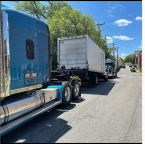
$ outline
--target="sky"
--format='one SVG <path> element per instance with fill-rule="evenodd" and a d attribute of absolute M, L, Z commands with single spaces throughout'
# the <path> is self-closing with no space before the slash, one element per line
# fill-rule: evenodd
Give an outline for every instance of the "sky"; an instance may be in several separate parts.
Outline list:
<path fill-rule="evenodd" d="M 142 48 L 142 1 L 66 1 L 75 9 L 80 9 L 82 12 L 82 14 L 85 14 L 85 12 L 89 13 L 91 15 L 95 18 L 95 23 L 98 24 L 98 20 L 100 24 L 105 23 L 105 25 L 100 26 L 100 27 L 102 31 L 102 35 L 104 38 L 105 34 L 106 34 L 108 45 L 112 46 L 111 42 L 112 43 L 115 43 L 114 47 L 119 47 L 118 50 L 118 56 L 124 58 L 128 55 L 133 53 L 134 51 L 143 49 Z M 14 9 L 14 7 L 10 1 L 2 1 L 2 5 L 3 4 Z M 117 54 L 117 50 L 116 49 L 115 54 Z"/>
<path fill-rule="evenodd" d="M 143 49 L 142 48 L 142 1 L 68 1 L 68 2 L 72 7 L 77 9 L 81 9 L 83 13 L 86 12 L 92 15 L 95 19 L 96 24 L 100 23 L 104 23 L 106 24 L 101 26 L 101 27 L 103 38 L 105 34 L 108 39 L 108 43 L 111 47 L 112 44 L 109 43 L 115 43 L 114 47 L 119 47 L 118 50 L 118 56 L 123 58 L 127 55 L 132 54 L 134 51 Z M 115 51 L 116 55 L 117 51 Z"/>

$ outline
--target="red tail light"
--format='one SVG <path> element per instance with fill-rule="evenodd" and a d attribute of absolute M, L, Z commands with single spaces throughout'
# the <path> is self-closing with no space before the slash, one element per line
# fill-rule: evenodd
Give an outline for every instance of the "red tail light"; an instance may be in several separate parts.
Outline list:
<path fill-rule="evenodd" d="M 86 60 L 86 64 L 88 64 L 88 60 Z"/>

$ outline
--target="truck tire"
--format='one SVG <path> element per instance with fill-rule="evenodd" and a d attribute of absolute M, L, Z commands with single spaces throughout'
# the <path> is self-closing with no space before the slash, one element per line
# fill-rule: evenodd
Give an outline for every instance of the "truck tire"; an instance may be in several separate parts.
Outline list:
<path fill-rule="evenodd" d="M 75 80 L 73 84 L 72 95 L 72 100 L 74 101 L 78 99 L 79 97 L 80 90 L 80 86 L 79 82 Z"/>
<path fill-rule="evenodd" d="M 92 85 L 96 85 L 98 82 L 98 77 L 99 79 L 98 75 L 99 74 L 97 74 L 93 72 L 92 72 L 90 76 L 89 84 L 90 83 Z"/>
<path fill-rule="evenodd" d="M 69 105 L 70 105 L 72 98 L 72 90 L 71 86 L 69 82 L 68 82 L 64 85 L 62 93 L 62 105 L 65 107 Z"/>
<path fill-rule="evenodd" d="M 105 76 L 104 80 L 107 81 L 108 81 L 108 73 L 107 76 Z"/>
<path fill-rule="evenodd" d="M 115 77 L 117 77 L 117 72 L 115 72 Z"/>
<path fill-rule="evenodd" d="M 113 79 L 114 77 L 114 71 L 113 74 L 111 78 Z"/>

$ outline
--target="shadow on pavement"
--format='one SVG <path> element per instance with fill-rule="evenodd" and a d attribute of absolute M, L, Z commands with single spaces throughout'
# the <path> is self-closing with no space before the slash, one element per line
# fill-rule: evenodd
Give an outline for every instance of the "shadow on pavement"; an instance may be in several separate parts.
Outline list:
<path fill-rule="evenodd" d="M 70 130 L 72 127 L 67 124 L 69 122 L 59 117 L 62 113 L 66 112 L 72 109 L 77 105 L 73 103 L 79 103 L 84 101 L 84 99 L 80 98 L 72 103 L 67 107 L 63 107 L 60 105 L 57 106 L 33 119 L 29 121 L 17 128 L 13 130 L 5 135 L 1 137 L 1 142 L 4 143 L 10 143 L 8 142 L 14 143 L 18 141 L 19 140 L 26 140 L 22 143 L 45 143 L 54 142 Z"/>
<path fill-rule="evenodd" d="M 85 99 L 81 97 L 76 101 L 71 101 L 74 103 L 80 103 L 84 101 L 85 101 Z"/>
<path fill-rule="evenodd" d="M 122 77 L 120 77 L 115 77 L 112 79 L 118 79 Z"/>
<path fill-rule="evenodd" d="M 103 81 L 99 81 L 97 85 L 92 85 L 94 86 L 87 84 L 82 85 L 82 89 L 81 87 L 82 91 L 82 94 L 87 94 L 102 95 L 106 95 L 107 96 L 112 89 L 116 83 L 119 83 L 112 80 L 114 79 L 107 81 L 108 82 Z"/>
<path fill-rule="evenodd" d="M 5 135 L 1 137 L 1 142 L 4 143 L 10 143 L 8 142 L 14 143 L 18 141 L 19 140 L 24 140 L 23 144 L 24 143 L 53 143 L 55 142 L 72 128 L 72 127 L 68 125 L 68 121 L 64 120 L 65 119 L 60 118 L 61 114 L 69 112 L 69 110 L 73 109 L 77 105 L 74 103 L 80 103 L 84 101 L 85 99 L 81 97 L 76 101 L 72 101 L 72 103 L 67 107 L 61 107 L 63 106 L 59 105 L 50 110 L 29 121 L 17 128 Z M 83 95 L 84 94 L 104 95 L 106 95 L 107 96 L 112 89 L 116 83 L 113 79 L 106 82 L 104 81 L 99 81 L 97 85 L 93 85 L 93 86 L 86 84 L 82 85 L 81 90 Z"/>

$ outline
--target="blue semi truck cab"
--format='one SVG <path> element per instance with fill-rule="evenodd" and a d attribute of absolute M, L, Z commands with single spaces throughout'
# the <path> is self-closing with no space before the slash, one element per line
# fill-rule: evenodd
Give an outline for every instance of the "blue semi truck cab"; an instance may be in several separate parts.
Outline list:
<path fill-rule="evenodd" d="M 71 103 L 71 100 L 77 100 L 81 94 L 81 83 L 77 80 L 73 80 L 69 79 L 69 73 L 63 67 L 61 70 L 51 71 L 50 52 L 50 34 L 48 26 L 40 20 L 32 17 L 25 14 L 12 9 L 6 6 L 2 5 L 0 12 L 0 99 L 1 103 L 0 110 L 0 114 L 1 136 L 28 121 L 34 118 L 42 113 L 47 111 L 59 104 L 67 106 Z"/>

